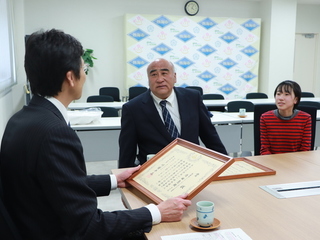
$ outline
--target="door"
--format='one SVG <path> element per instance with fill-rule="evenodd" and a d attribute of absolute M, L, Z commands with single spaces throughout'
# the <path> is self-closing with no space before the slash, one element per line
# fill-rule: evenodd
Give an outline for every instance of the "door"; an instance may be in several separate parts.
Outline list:
<path fill-rule="evenodd" d="M 318 34 L 305 34 L 297 33 L 295 40 L 295 51 L 294 68 L 293 79 L 300 84 L 302 91 L 307 92 L 312 92 L 316 95 L 318 95 L 315 91 L 319 91 L 316 88 L 316 75 L 317 67 L 316 69 L 317 48 Z"/>

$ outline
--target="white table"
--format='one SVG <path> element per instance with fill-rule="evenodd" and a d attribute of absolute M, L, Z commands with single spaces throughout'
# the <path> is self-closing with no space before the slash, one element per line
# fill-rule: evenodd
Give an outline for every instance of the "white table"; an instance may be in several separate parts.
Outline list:
<path fill-rule="evenodd" d="M 123 104 L 127 103 L 125 102 L 88 102 L 90 103 L 82 102 L 75 102 L 77 103 L 72 103 L 67 107 L 70 109 L 81 109 L 93 107 L 113 107 L 117 109 L 121 109 Z M 235 101 L 249 101 L 253 103 L 254 104 L 271 104 L 275 102 L 274 98 L 269 98 L 267 99 L 241 99 L 221 100 L 203 100 L 204 104 L 207 106 L 227 106 L 228 102 Z M 301 98 L 301 101 L 311 101 L 320 102 L 320 98 Z"/>
<path fill-rule="evenodd" d="M 111 117 L 107 118 L 102 118 L 99 122 L 83 125 L 73 125 L 71 126 L 77 133 L 82 143 L 84 149 L 84 153 L 86 161 L 95 161 L 116 160 L 119 156 L 119 147 L 118 142 L 121 126 L 121 117 Z M 239 118 L 236 114 L 213 112 L 212 122 L 215 126 L 218 133 L 228 152 L 239 152 L 241 149 L 241 124 L 243 119 Z M 200 141 L 201 145 L 204 144 Z"/>
<path fill-rule="evenodd" d="M 123 104 L 126 102 L 92 102 L 86 103 L 88 102 L 82 103 L 84 102 L 80 102 L 78 103 L 70 103 L 68 107 L 70 109 L 74 109 L 72 110 L 78 109 L 82 109 L 96 107 L 112 107 L 117 109 L 121 109 Z"/>
<path fill-rule="evenodd" d="M 221 100 L 203 100 L 204 104 L 207 106 L 227 106 L 228 103 L 234 101 L 247 101 L 251 102 L 255 105 L 260 104 L 273 104 L 275 103 L 275 99 L 273 98 L 269 98 L 267 99 L 233 99 L 225 100 L 227 99 Z M 320 102 L 320 98 L 301 98 L 301 101 L 309 101 Z"/>
<path fill-rule="evenodd" d="M 114 160 L 118 159 L 119 153 L 119 147 L 118 142 L 121 126 L 121 117 L 110 117 L 108 118 L 101 118 L 100 122 L 84 125 L 72 125 L 72 127 L 77 133 L 82 142 L 86 161 L 95 161 Z M 211 120 L 215 127 L 222 141 L 226 148 L 228 153 L 237 153 L 243 151 L 254 151 L 253 112 L 247 112 L 247 116 L 244 118 L 239 118 L 238 113 L 216 112 L 212 112 L 213 116 Z M 316 133 L 315 146 L 320 146 L 320 109 L 317 112 L 317 123 L 316 127 L 318 134 Z M 200 140 L 200 145 L 205 145 L 201 142 Z"/>

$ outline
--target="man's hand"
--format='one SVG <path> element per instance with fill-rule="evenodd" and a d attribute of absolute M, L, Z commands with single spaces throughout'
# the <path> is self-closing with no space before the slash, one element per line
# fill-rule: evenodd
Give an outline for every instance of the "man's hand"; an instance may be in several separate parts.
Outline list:
<path fill-rule="evenodd" d="M 115 174 L 115 175 L 117 179 L 117 186 L 120 188 L 126 187 L 130 186 L 124 181 L 127 179 L 135 172 L 139 170 L 141 166 L 139 164 L 139 166 L 125 170 L 118 174 Z"/>
<path fill-rule="evenodd" d="M 164 222 L 169 222 L 180 221 L 182 218 L 183 213 L 187 208 L 187 207 L 191 205 L 191 201 L 186 199 L 187 195 L 188 194 L 184 194 L 177 197 L 172 198 L 160 203 L 160 204 L 156 206 L 158 207 L 161 214 L 161 221 Z"/>

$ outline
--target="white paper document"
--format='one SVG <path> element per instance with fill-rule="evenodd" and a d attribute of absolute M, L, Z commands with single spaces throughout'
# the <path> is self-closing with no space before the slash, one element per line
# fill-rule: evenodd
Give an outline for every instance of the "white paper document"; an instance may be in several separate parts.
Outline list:
<path fill-rule="evenodd" d="M 318 195 L 320 194 L 320 181 L 312 181 L 308 182 L 303 182 L 291 183 L 272 185 L 260 186 L 260 189 L 261 188 L 274 196 L 278 198 L 288 198 L 305 196 Z"/>
<path fill-rule="evenodd" d="M 206 232 L 190 233 L 184 234 L 172 235 L 162 236 L 161 239 L 164 240 L 252 240 L 243 230 L 239 228 L 234 228 L 236 229 L 229 229 L 221 230 L 210 232 Z"/>

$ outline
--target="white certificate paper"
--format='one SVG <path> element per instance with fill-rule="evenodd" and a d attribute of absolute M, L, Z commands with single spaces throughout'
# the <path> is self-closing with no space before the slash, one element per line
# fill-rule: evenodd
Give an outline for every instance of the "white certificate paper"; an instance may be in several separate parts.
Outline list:
<path fill-rule="evenodd" d="M 206 232 L 190 233 L 184 234 L 172 235 L 162 236 L 161 239 L 164 240 L 215 240 L 221 239 L 226 240 L 252 240 L 242 229 L 238 228 L 233 228 L 235 229 L 229 229 L 221 230 L 210 232 Z"/>
<path fill-rule="evenodd" d="M 222 161 L 216 160 L 211 157 L 204 155 L 182 146 L 177 145 L 154 163 L 147 168 L 133 179 L 150 192 L 156 192 L 159 198 L 164 201 L 172 197 L 178 196 L 185 193 L 189 193 L 198 187 L 199 184 L 208 178 L 224 164 Z"/>

